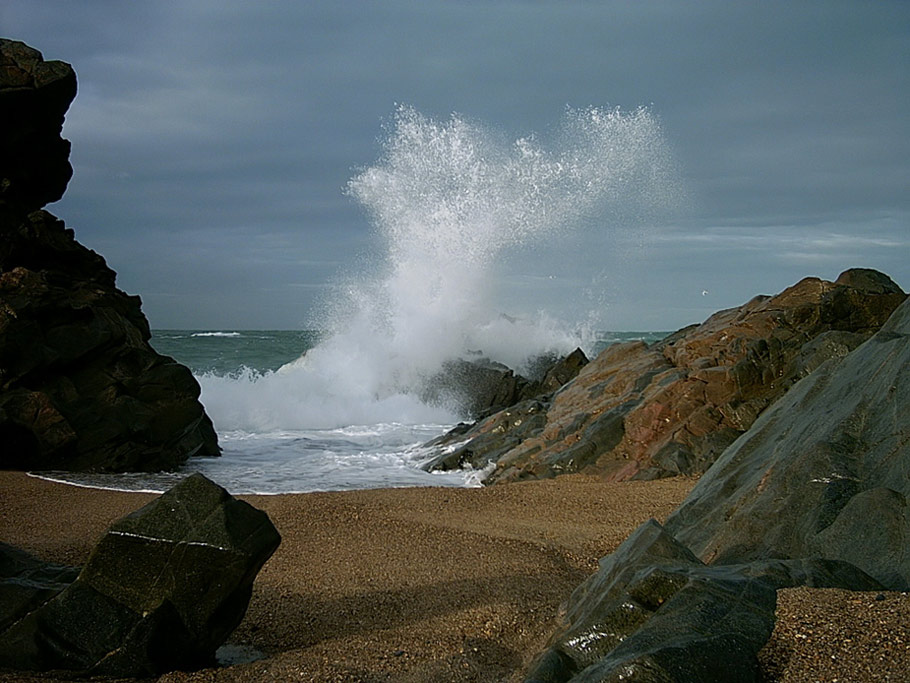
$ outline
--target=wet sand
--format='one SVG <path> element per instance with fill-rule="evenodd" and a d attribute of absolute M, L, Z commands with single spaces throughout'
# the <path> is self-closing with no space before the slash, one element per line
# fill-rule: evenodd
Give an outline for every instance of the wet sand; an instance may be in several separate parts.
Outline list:
<path fill-rule="evenodd" d="M 585 577 L 596 569 L 598 558 L 611 551 L 642 522 L 652 517 L 662 521 L 685 497 L 695 481 L 681 478 L 646 482 L 607 483 L 594 478 L 574 475 L 556 479 L 476 489 L 420 488 L 241 497 L 267 512 L 282 536 L 282 544 L 257 577 L 247 616 L 229 640 L 232 645 L 265 653 L 266 659 L 190 673 L 174 672 L 156 680 L 177 683 L 211 681 L 519 681 L 523 671 L 554 630 L 558 606 Z M 51 483 L 14 472 L 0 472 L 0 539 L 53 561 L 80 565 L 109 523 L 152 499 L 153 495 L 93 490 Z M 782 599 L 783 621 L 763 655 L 767 670 L 785 681 L 834 679 L 800 677 L 808 667 L 798 652 L 807 644 L 789 631 L 820 604 L 830 604 L 826 592 L 808 591 L 795 602 Z M 897 638 L 906 645 L 907 597 L 890 593 L 872 606 L 894 608 L 879 630 L 888 636 L 892 655 Z M 848 645 L 828 636 L 812 648 L 842 648 Z M 4 681 L 66 680 L 13 674 Z M 890 629 L 902 618 L 904 631 L 897 635 Z M 844 680 L 910 680 L 905 678 L 839 679 Z"/>

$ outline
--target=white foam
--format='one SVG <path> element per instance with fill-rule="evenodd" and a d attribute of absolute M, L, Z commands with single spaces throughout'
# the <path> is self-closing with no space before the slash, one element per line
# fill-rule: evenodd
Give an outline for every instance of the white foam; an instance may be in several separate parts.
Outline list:
<path fill-rule="evenodd" d="M 659 196 L 668 169 L 659 126 L 649 110 L 568 110 L 553 144 L 545 145 L 530 135 L 509 144 L 483 127 L 454 114 L 448 121 L 435 121 L 408 107 L 400 107 L 377 162 L 354 176 L 347 189 L 370 213 L 383 249 L 370 274 L 361 273 L 339 285 L 321 326 L 330 333 L 306 355 L 274 372 L 259 375 L 248 371 L 234 377 L 202 376 L 203 401 L 218 430 L 329 429 L 353 424 L 453 422 L 458 418 L 450 410 L 423 405 L 417 398 L 423 385 L 446 361 L 478 352 L 516 369 L 540 353 L 567 353 L 586 342 L 585 334 L 542 312 L 532 318 L 512 319 L 490 306 L 493 277 L 500 259 L 512 249 L 554 238 L 583 218 L 629 197 L 641 202 Z"/>

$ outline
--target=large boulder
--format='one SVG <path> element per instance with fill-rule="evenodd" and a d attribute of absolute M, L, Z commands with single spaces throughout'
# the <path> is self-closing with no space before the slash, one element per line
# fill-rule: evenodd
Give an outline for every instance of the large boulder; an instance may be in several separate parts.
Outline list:
<path fill-rule="evenodd" d="M 750 427 L 759 414 L 797 382 L 829 358 L 843 357 L 877 330 L 907 295 L 885 275 L 869 269 L 851 269 L 832 282 L 809 277 L 773 297 L 759 296 L 738 308 L 718 312 L 702 324 L 684 328 L 651 347 L 639 341 L 611 346 L 580 370 L 577 377 L 557 391 L 530 425 L 523 419 L 518 430 L 508 428 L 519 405 L 488 417 L 444 440 L 449 450 L 437 460 L 443 467 L 460 460 L 479 468 L 495 462 L 486 483 L 549 477 L 576 471 L 594 472 L 613 480 L 703 473 L 730 444 Z"/>
<path fill-rule="evenodd" d="M 0 468 L 117 471 L 144 471 L 176 468 L 192 455 L 219 455 L 216 432 L 198 400 L 200 387 L 188 369 L 155 352 L 149 344 L 150 330 L 138 297 L 129 296 L 115 287 L 115 275 L 101 256 L 78 243 L 70 229 L 40 207 L 61 197 L 70 176 L 69 143 L 59 138 L 64 114 L 75 93 L 75 76 L 68 64 L 42 61 L 40 53 L 18 42 L 0 39 L 0 232 Z"/>
<path fill-rule="evenodd" d="M 757 420 L 750 431 L 733 444 L 702 478 L 679 509 L 667 520 L 666 529 L 707 562 L 723 563 L 765 558 L 815 556 L 849 561 L 889 587 L 902 591 L 910 588 L 910 487 L 910 300 L 900 306 L 878 333 L 838 363 L 826 364 L 807 377 Z"/>
<path fill-rule="evenodd" d="M 117 676 L 149 676 L 175 669 L 191 669 L 213 664 L 215 651 L 242 619 L 248 605 L 255 576 L 280 543 L 280 537 L 266 514 L 237 499 L 198 473 L 191 476 L 143 508 L 115 522 L 97 544 L 84 568 L 73 581 L 76 570 L 42 563 L 10 547 L 0 548 L 0 596 L 4 597 L 0 611 L 0 666 L 21 670 L 69 670 L 83 674 Z"/>

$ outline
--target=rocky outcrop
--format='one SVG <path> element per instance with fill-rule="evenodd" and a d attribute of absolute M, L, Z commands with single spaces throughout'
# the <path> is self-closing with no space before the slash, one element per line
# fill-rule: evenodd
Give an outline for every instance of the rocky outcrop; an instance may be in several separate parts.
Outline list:
<path fill-rule="evenodd" d="M 38 208 L 61 198 L 72 175 L 72 169 L 68 160 L 71 143 L 61 138 L 64 116 L 76 93 L 76 75 L 69 65 L 60 61 L 44 61 L 41 53 L 20 42 L 0 38 L 0 202 L 14 202 L 26 207 Z"/>
<path fill-rule="evenodd" d="M 705 561 L 723 563 L 769 557 L 815 556 L 849 561 L 894 590 L 910 590 L 910 504 L 910 301 L 903 303 L 876 335 L 837 364 L 831 362 L 812 373 L 756 421 L 750 431 L 731 446 L 700 481 L 677 511 L 667 521 L 667 530 Z"/>
<path fill-rule="evenodd" d="M 532 364 L 531 379 L 518 375 L 504 365 L 482 361 L 469 362 L 462 360 L 450 363 L 448 368 L 433 384 L 437 402 L 444 396 L 449 396 L 470 415 L 484 417 L 485 431 L 477 430 L 475 425 L 463 423 L 441 437 L 425 445 L 441 452 L 423 464 L 424 469 L 445 471 L 469 467 L 480 469 L 518 445 L 526 435 L 536 433 L 544 426 L 546 412 L 555 391 L 574 378 L 589 361 L 583 351 L 578 348 L 563 358 L 542 357 Z M 468 446 L 458 447 L 458 443 L 466 438 L 470 439 Z"/>
<path fill-rule="evenodd" d="M 213 664 L 215 651 L 242 619 L 248 605 L 255 576 L 280 543 L 280 537 L 265 513 L 233 497 L 198 473 L 191 476 L 148 505 L 114 523 L 98 543 L 82 571 L 55 565 L 48 565 L 8 546 L 0 549 L 0 647 L 0 666 L 21 670 L 64 670 L 93 675 L 122 676 L 149 676 L 176 669 L 191 669 Z"/>
<path fill-rule="evenodd" d="M 873 337 L 841 360 L 831 360 L 796 384 L 717 460 L 662 529 L 654 520 L 640 527 L 614 553 L 602 559 L 600 570 L 571 594 L 557 633 L 532 667 L 529 682 L 596 681 L 760 681 L 756 655 L 772 632 L 776 589 L 801 585 L 865 590 L 910 589 L 910 557 L 905 540 L 910 534 L 910 410 L 910 301 L 905 301 Z"/>
<path fill-rule="evenodd" d="M 115 276 L 102 257 L 75 241 L 73 231 L 40 207 L 61 197 L 72 171 L 68 160 L 69 144 L 60 137 L 64 114 L 75 94 L 76 80 L 72 68 L 61 62 L 44 62 L 40 53 L 18 42 L 0 39 L 0 319 L 0 468 L 115 471 L 175 469 L 191 455 L 218 455 L 215 431 L 198 400 L 200 388 L 188 369 L 155 352 L 149 344 L 150 332 L 138 298 L 116 289 Z"/>
<path fill-rule="evenodd" d="M 688 327 L 649 347 L 640 341 L 611 346 L 583 368 L 576 378 L 557 391 L 546 405 L 519 403 L 439 442 L 448 449 L 433 463 L 442 468 L 465 462 L 477 467 L 496 462 L 487 484 L 545 477 L 580 471 L 596 472 L 613 480 L 703 473 L 736 438 L 747 430 L 763 410 L 828 358 L 842 357 L 876 331 L 906 296 L 887 276 L 873 270 L 855 269 L 844 272 L 834 283 L 809 277 L 773 297 L 759 296 L 739 308 L 718 312 L 700 325 Z"/>

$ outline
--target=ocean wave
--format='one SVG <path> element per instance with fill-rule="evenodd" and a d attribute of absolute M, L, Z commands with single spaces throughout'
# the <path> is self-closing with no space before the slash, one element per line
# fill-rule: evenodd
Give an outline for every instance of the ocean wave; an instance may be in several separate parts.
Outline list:
<path fill-rule="evenodd" d="M 232 332 L 214 331 L 209 332 L 195 332 L 190 335 L 193 337 L 222 337 L 235 338 L 244 336 L 239 332 Z"/>

